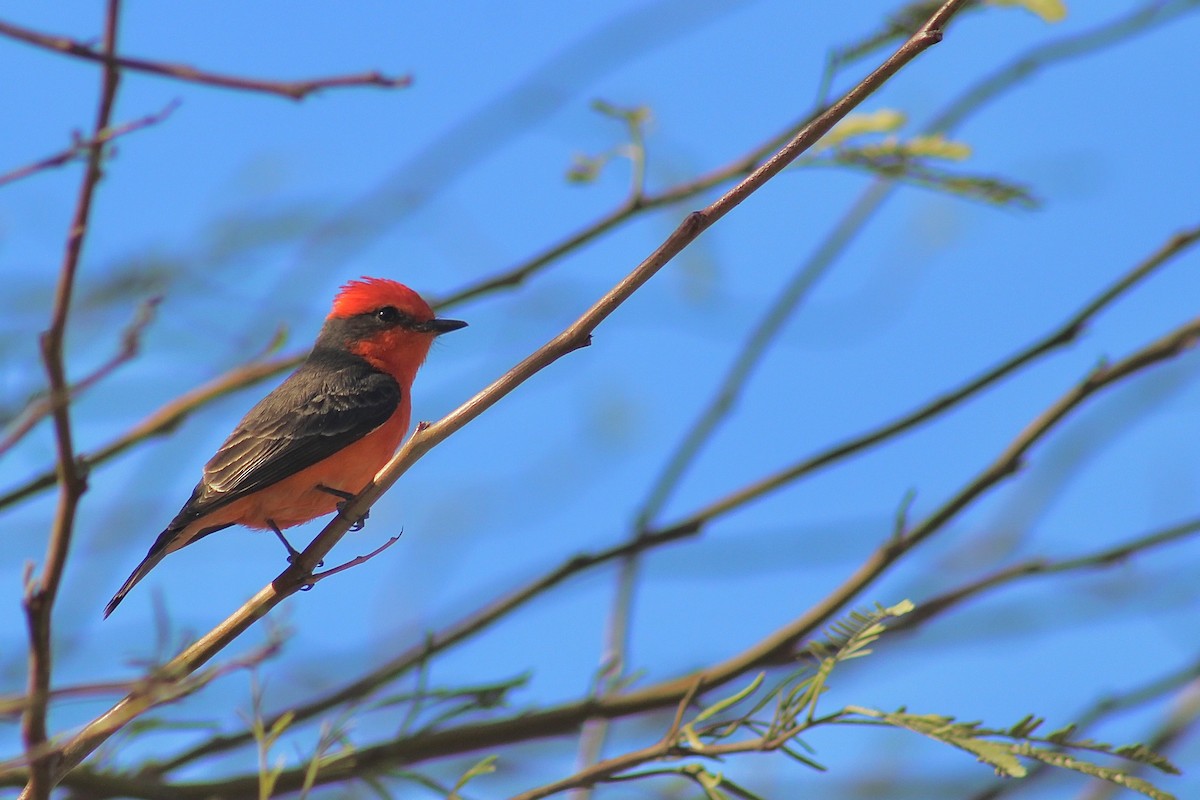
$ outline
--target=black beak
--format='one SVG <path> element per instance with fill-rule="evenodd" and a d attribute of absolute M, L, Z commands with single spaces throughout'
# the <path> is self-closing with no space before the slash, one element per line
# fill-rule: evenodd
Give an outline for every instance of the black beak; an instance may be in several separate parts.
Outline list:
<path fill-rule="evenodd" d="M 439 335 L 457 330 L 467 326 L 468 322 L 457 320 L 440 318 L 431 320 L 426 325 L 428 330 L 436 335 Z"/>

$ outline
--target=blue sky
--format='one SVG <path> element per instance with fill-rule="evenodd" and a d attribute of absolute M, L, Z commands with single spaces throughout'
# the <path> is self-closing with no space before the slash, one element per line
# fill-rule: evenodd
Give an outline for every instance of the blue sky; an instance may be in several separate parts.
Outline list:
<path fill-rule="evenodd" d="M 141 297 L 165 294 L 140 356 L 78 401 L 78 441 L 86 452 L 175 396 L 266 349 L 281 329 L 288 353 L 310 343 L 338 285 L 361 274 L 394 277 L 435 298 L 525 259 L 620 204 L 629 185 L 629 164 L 618 159 L 583 187 L 564 179 L 573 157 L 622 146 L 623 126 L 590 109 L 592 99 L 650 108 L 647 184 L 657 190 L 727 163 L 809 111 L 827 51 L 873 31 L 891 3 L 700 2 L 365 4 L 280 3 L 126 4 L 120 46 L 128 54 L 260 77 L 297 78 L 375 70 L 414 77 L 410 89 L 327 91 L 302 103 L 130 74 L 123 81 L 115 119 L 130 120 L 181 103 L 165 122 L 121 139 L 102 185 L 84 259 L 68 357 L 76 376 L 108 358 Z M 1027 184 L 1042 207 L 1000 209 L 915 187 L 898 191 L 802 302 L 657 520 L 668 523 L 747 482 L 907 410 L 1043 335 L 1182 228 L 1196 225 L 1200 100 L 1193 74 L 1200 13 L 1190 13 L 1134 39 L 1045 69 L 969 118 L 953 135 L 973 148 L 961 170 Z M 403 527 L 402 541 L 378 559 L 290 601 L 271 617 L 292 634 L 282 656 L 263 670 L 269 709 L 392 653 L 574 554 L 620 542 L 654 479 L 771 301 L 870 181 L 861 171 L 798 168 L 783 174 L 718 224 L 602 326 L 592 346 L 551 367 L 421 461 L 374 509 L 366 530 L 343 541 L 334 557 L 364 553 Z M 741 651 L 821 598 L 885 536 L 907 492 L 916 491 L 910 515 L 928 513 L 989 462 L 1029 421 L 1103 359 L 1118 359 L 1196 315 L 1198 256 L 1190 251 L 1103 314 L 1081 340 L 939 421 L 718 520 L 696 542 L 662 549 L 644 560 L 629 657 L 647 683 Z M 943 713 L 1005 726 L 1034 711 L 1061 725 L 1099 698 L 1196 660 L 1198 543 L 1189 540 L 1106 571 L 1008 587 L 892 642 L 836 679 L 828 702 Z M 864 595 L 860 604 L 922 599 L 1017 558 L 1074 556 L 1199 513 L 1200 363 L 1194 353 L 1090 402 L 1030 454 L 1028 467 Z M 105 624 L 99 609 L 188 494 L 204 461 L 266 385 L 211 404 L 169 437 L 136 449 L 93 473 L 59 607 L 60 683 L 126 678 L 155 649 L 153 597 L 171 612 L 171 649 L 217 623 L 284 566 L 273 539 L 233 530 L 168 558 Z M 573 253 L 531 283 L 453 308 L 471 327 L 436 346 L 414 390 L 415 419 L 437 419 L 550 338 L 635 265 L 708 197 L 644 215 Z M 516 708 L 576 698 L 595 673 L 616 573 L 597 569 L 439 660 L 430 678 L 446 686 L 531 673 Z M 0 325 L 0 400 L 11 409 L 40 386 L 35 334 L 44 328 L 79 171 L 70 167 L 0 188 L 0 267 L 10 290 Z M 903 109 L 913 131 L 967 87 L 1033 47 L 1098 26 L 1122 9 L 1077 2 L 1056 26 L 1015 8 L 970 14 L 862 110 Z M 95 67 L 0 40 L 0 104 L 0 172 L 56 151 L 91 122 L 100 75 Z M 809 741 L 832 772 L 819 777 L 756 759 L 726 770 L 767 792 L 782 786 L 850 787 L 866 758 L 900 775 L 945 775 L 962 787 L 986 785 L 989 769 L 914 736 L 836 731 Z M 3 692 L 23 686 L 22 563 L 43 560 L 53 496 L 4 509 L 9 555 L 0 569 Z M 96 4 L 14 2 L 4 20 L 89 41 L 101 30 Z M 162 714 L 241 729 L 249 682 L 236 675 Z M 557 778 L 573 763 L 573 740 L 542 748 L 533 768 L 478 784 L 481 798 Z M 51 429 L 43 425 L 0 460 L 1 490 L 52 462 Z M 1103 728 L 1107 739 L 1136 740 L 1153 727 L 1164 705 Z M 56 730 L 78 724 L 107 707 L 103 700 L 62 705 L 51 718 Z M 1195 769 L 1163 784 L 1182 797 L 1200 791 Z M 879 59 L 873 55 L 836 77 L 841 92 Z M 1200 764 L 1200 746 L 1189 739 L 1175 755 L 1181 766 Z M 655 737 L 654 727 L 630 725 L 631 742 Z M 443 778 L 471 763 L 470 757 L 437 766 Z M 364 735 L 389 726 L 376 717 L 361 724 Z M 171 733 L 167 752 L 197 735 Z M 263 640 L 260 627 L 235 652 Z"/>

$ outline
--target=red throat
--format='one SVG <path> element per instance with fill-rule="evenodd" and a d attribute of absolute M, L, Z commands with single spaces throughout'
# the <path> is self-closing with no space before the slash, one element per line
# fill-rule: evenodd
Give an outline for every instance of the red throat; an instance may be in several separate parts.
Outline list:
<path fill-rule="evenodd" d="M 365 359 L 375 367 L 390 374 L 404 387 L 410 387 L 419 368 L 426 358 L 432 343 L 433 336 L 401 330 L 392 330 L 380 333 L 368 339 L 356 342 L 350 347 L 351 351 Z"/>

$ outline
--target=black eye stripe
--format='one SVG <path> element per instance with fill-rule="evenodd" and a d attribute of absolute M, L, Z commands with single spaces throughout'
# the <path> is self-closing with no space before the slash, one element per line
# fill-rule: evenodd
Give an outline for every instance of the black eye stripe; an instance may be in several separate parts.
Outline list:
<path fill-rule="evenodd" d="M 401 312 L 393 306 L 385 306 L 371 313 L 373 317 L 383 323 L 390 326 L 395 325 L 410 325 L 412 321 L 408 315 Z"/>

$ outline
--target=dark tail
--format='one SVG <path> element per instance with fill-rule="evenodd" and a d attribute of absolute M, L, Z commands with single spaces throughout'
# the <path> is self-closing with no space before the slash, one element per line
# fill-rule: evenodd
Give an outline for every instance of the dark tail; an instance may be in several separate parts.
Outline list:
<path fill-rule="evenodd" d="M 186 532 L 188 523 L 195 520 L 187 518 L 182 511 L 159 536 L 149 550 L 146 556 L 136 568 L 107 605 L 103 614 L 106 620 L 134 586 L 167 555 L 209 534 L 229 527 L 233 523 L 227 523 L 190 533 Z"/>
<path fill-rule="evenodd" d="M 134 586 L 144 578 L 146 574 L 158 564 L 169 552 L 163 540 L 167 533 L 172 533 L 168 528 L 159 539 L 109 602 L 105 608 L 103 616 L 106 620 Z"/>

